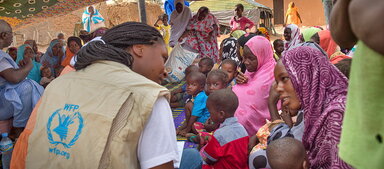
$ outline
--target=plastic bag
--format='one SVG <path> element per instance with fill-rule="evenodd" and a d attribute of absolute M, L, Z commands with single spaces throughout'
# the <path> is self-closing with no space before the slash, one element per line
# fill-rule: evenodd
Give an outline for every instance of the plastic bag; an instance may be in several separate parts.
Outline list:
<path fill-rule="evenodd" d="M 198 53 L 196 53 L 186 50 L 182 48 L 181 44 L 178 43 L 173 49 L 170 55 L 170 56 L 165 64 L 165 68 L 169 76 L 165 79 L 169 82 L 179 82 L 185 77 L 185 73 L 184 72 L 187 67 L 191 65 L 198 55 Z"/>

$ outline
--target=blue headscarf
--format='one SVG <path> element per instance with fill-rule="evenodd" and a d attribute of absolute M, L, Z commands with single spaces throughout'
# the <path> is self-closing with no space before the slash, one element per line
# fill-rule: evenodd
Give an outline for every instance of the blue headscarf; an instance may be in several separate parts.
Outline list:
<path fill-rule="evenodd" d="M 38 83 L 40 83 L 41 77 L 41 71 L 40 73 L 41 64 L 35 61 L 35 58 L 32 58 L 32 61 L 33 67 L 30 71 L 27 77 L 29 79 L 31 79 L 37 82 Z M 30 48 L 34 54 L 32 47 L 26 44 L 25 44 L 23 45 L 22 45 L 18 48 L 17 55 L 16 63 L 18 63 L 22 60 L 24 59 L 25 52 L 26 48 Z M 35 54 L 34 55 L 35 57 Z"/>
<path fill-rule="evenodd" d="M 61 65 L 59 56 L 54 56 L 52 48 L 57 44 L 62 42 L 61 41 L 57 39 L 54 40 L 52 40 L 49 47 L 48 46 L 47 50 L 41 59 L 41 64 L 50 68 L 52 73 L 55 75 L 56 75 L 55 70 L 55 66 L 60 65 Z M 61 50 L 65 51 L 64 49 Z"/>
<path fill-rule="evenodd" d="M 174 5 L 175 1 L 174 3 L 175 0 L 166 0 L 164 4 L 164 8 L 165 12 L 168 16 L 168 21 L 170 21 L 170 17 L 172 13 L 175 9 L 175 3 Z M 185 6 L 189 6 L 188 7 L 190 6 L 189 2 L 185 1 L 184 2 Z"/>

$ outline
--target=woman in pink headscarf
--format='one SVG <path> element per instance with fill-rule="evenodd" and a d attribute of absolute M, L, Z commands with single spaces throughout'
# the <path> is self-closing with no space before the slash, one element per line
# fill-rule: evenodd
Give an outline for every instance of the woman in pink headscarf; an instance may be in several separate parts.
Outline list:
<path fill-rule="evenodd" d="M 289 24 L 284 30 L 284 38 L 285 40 L 284 45 L 285 51 L 289 50 L 292 47 L 300 43 L 302 43 L 301 39 L 301 35 L 300 30 L 298 26 L 294 24 Z"/>
<path fill-rule="evenodd" d="M 274 79 L 273 71 L 276 63 L 273 57 L 273 50 L 271 44 L 265 37 L 259 36 L 255 36 L 246 43 L 243 51 L 244 63 L 246 66 L 247 71 L 243 75 L 241 72 L 237 80 L 238 84 L 233 87 L 233 90 L 239 98 L 239 106 L 235 113 L 235 115 L 239 121 L 246 129 L 249 135 L 255 135 L 259 128 L 265 124 L 266 119 L 270 119 L 270 114 L 268 108 L 269 89 Z"/>

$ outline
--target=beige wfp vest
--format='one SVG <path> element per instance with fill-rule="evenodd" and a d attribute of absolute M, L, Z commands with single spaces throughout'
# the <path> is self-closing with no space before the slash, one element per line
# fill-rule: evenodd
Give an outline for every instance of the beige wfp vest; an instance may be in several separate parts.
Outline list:
<path fill-rule="evenodd" d="M 59 168 L 72 169 L 95 169 L 100 168 L 131 169 L 140 168 L 137 153 L 139 139 L 153 108 L 155 102 L 159 96 L 169 96 L 168 90 L 152 81 L 134 72 L 124 65 L 116 62 L 106 61 L 99 61 L 89 66 L 85 69 L 67 74 L 53 81 L 45 91 L 42 101 L 37 113 L 36 125 L 29 139 L 26 168 L 37 169 Z"/>

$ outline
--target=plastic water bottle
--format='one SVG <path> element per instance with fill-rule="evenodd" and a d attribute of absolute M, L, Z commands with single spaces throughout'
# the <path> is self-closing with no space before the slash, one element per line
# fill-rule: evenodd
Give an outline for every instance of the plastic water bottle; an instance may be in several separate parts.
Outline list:
<path fill-rule="evenodd" d="M 12 150 L 13 148 L 13 144 L 12 140 L 8 137 L 8 133 L 3 133 L 1 134 L 2 138 L 0 142 L 0 150 L 2 154 L 6 154 Z"/>

